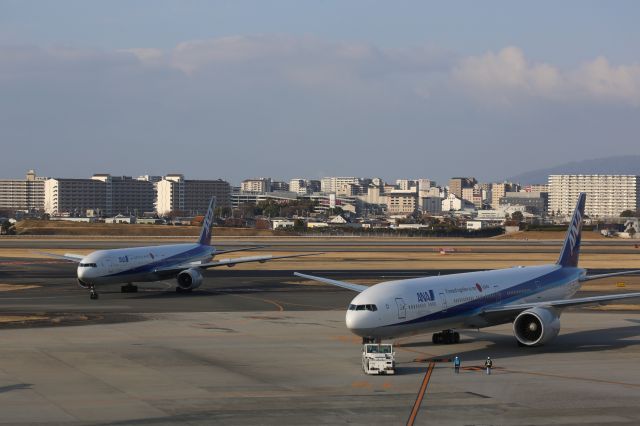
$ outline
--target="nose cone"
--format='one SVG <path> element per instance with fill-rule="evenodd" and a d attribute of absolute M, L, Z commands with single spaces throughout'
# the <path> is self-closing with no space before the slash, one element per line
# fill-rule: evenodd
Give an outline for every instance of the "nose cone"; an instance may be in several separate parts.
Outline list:
<path fill-rule="evenodd" d="M 371 337 L 376 327 L 375 320 L 375 316 L 373 312 L 360 310 L 361 311 L 356 311 L 348 310 L 346 314 L 345 320 L 347 328 L 353 333 L 362 337 Z"/>
<path fill-rule="evenodd" d="M 89 264 L 93 261 L 89 259 L 84 257 L 78 266 L 77 271 L 77 278 L 81 281 L 88 284 L 95 275 L 95 268 L 84 266 L 80 266 Z"/>

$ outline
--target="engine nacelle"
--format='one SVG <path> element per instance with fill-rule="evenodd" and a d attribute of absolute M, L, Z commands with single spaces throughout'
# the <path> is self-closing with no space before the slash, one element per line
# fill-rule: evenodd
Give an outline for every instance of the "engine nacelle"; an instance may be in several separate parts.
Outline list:
<path fill-rule="evenodd" d="M 201 273 L 198 269 L 192 268 L 181 272 L 178 274 L 177 279 L 178 287 L 183 290 L 192 290 L 198 288 L 202 284 L 203 278 Z"/>
<path fill-rule="evenodd" d="M 515 336 L 522 345 L 529 346 L 536 346 L 545 344 L 556 337 L 560 330 L 560 322 L 558 313 L 553 309 L 537 307 L 521 312 L 516 318 L 513 324 L 513 328 Z"/>

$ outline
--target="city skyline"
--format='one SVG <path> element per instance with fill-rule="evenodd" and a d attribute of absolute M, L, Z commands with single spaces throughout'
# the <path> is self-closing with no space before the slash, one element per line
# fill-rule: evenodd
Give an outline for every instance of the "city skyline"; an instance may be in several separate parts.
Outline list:
<path fill-rule="evenodd" d="M 13 160 L 3 163 L 3 175 L 20 176 L 26 169 L 47 170 L 51 176 L 87 176 L 99 169 L 117 175 L 127 175 L 138 169 L 154 175 L 181 169 L 193 178 L 224 177 L 238 183 L 251 170 L 253 176 L 279 176 L 285 180 L 300 176 L 375 176 L 379 170 L 385 180 L 424 175 L 441 182 L 455 175 L 473 175 L 484 181 L 496 181 L 525 171 L 611 155 L 640 154 L 635 136 L 640 132 L 640 60 L 638 56 L 640 33 L 634 19 L 640 7 L 634 2 L 620 2 L 616 8 L 594 2 L 570 2 L 521 5 L 500 1 L 485 3 L 461 2 L 449 5 L 411 1 L 396 6 L 379 2 L 231 2 L 88 2 L 67 1 L 51 3 L 2 1 L 0 5 L 0 138 Z"/>

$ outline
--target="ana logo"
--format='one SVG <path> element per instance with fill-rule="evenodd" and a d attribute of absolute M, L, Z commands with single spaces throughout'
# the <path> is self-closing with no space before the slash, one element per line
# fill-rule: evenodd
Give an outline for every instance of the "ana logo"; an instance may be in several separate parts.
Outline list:
<path fill-rule="evenodd" d="M 475 283 L 477 284 L 475 285 L 478 291 L 481 292 L 482 292 L 482 288 L 480 284 L 479 283 Z"/>
<path fill-rule="evenodd" d="M 417 297 L 419 302 L 425 302 L 434 301 L 435 299 L 434 293 L 433 290 L 429 290 L 424 292 L 419 292 L 417 293 Z"/>
<path fill-rule="evenodd" d="M 571 224 L 568 238 L 569 242 L 569 246 L 570 252 L 573 255 L 576 244 L 580 231 L 582 224 L 582 214 L 578 209 Z"/>

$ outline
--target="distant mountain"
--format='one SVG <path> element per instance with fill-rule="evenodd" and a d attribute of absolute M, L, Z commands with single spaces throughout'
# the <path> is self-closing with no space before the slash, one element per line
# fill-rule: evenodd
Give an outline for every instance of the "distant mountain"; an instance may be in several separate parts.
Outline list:
<path fill-rule="evenodd" d="M 524 184 L 547 183 L 549 174 L 629 174 L 640 175 L 640 155 L 623 156 L 609 157 L 575 162 L 571 162 L 549 168 L 531 171 L 508 178 L 507 180 Z"/>

